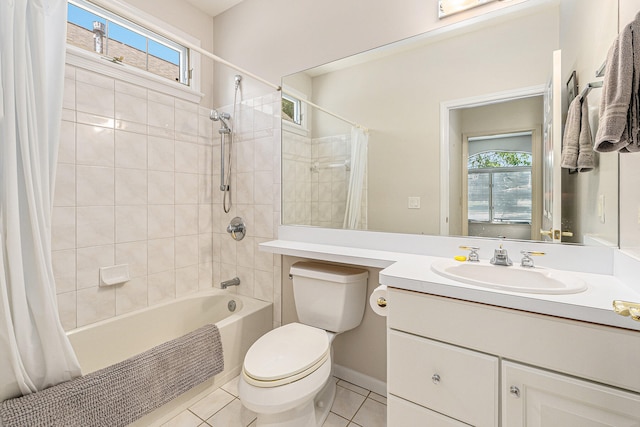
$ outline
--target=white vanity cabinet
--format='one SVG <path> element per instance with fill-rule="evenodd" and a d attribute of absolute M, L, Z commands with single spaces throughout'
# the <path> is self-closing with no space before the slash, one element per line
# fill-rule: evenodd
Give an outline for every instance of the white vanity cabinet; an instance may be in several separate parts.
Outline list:
<path fill-rule="evenodd" d="M 512 427 L 561 427 L 574 426 L 586 427 L 613 426 L 636 427 L 640 426 L 640 396 L 610 387 L 510 362 L 502 362 L 503 385 L 502 408 L 502 425 Z"/>
<path fill-rule="evenodd" d="M 574 427 L 609 426 L 640 427 L 640 332 L 537 314 L 393 288 L 389 288 L 387 301 L 389 309 L 387 321 L 388 355 L 388 425 L 395 427 L 413 426 L 446 427 L 454 426 L 537 427 Z"/>
<path fill-rule="evenodd" d="M 390 361 L 388 369 L 388 380 L 387 384 L 389 392 L 397 396 L 469 424 L 480 426 L 497 426 L 499 363 L 499 358 L 394 330 L 388 332 L 388 357 Z"/>

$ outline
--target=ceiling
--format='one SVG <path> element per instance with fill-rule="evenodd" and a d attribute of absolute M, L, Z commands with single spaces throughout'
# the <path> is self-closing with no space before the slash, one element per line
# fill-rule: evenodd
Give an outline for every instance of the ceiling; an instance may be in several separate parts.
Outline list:
<path fill-rule="evenodd" d="M 214 17 L 222 13 L 228 9 L 234 6 L 243 0 L 186 0 L 186 1 L 209 15 Z"/>

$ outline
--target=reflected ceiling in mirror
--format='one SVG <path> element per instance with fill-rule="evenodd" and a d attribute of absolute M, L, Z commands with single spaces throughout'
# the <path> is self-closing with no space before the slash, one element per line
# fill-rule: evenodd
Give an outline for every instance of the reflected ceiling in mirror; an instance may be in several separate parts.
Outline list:
<path fill-rule="evenodd" d="M 532 168 L 532 204 L 537 203 L 532 212 L 542 212 L 542 179 L 547 167 L 540 148 L 543 134 L 543 92 L 552 72 L 553 51 L 562 49 L 562 83 L 575 71 L 580 89 L 596 79 L 594 73 L 601 65 L 617 32 L 617 0 L 531 0 L 512 4 L 499 2 L 500 9 L 485 13 L 480 7 L 476 17 L 380 48 L 284 77 L 282 83 L 287 92 L 301 100 L 301 121 L 282 120 L 282 224 L 344 229 L 347 210 L 360 207 L 356 229 L 434 235 L 443 234 L 442 222 L 448 223 L 451 235 L 468 235 L 479 226 L 464 227 L 463 200 L 469 201 L 463 171 L 466 138 L 526 131 L 539 138 Z M 598 167 L 589 173 L 569 174 L 567 170 L 561 171 L 562 229 L 573 234 L 562 239 L 570 243 L 617 245 L 618 197 L 617 155 L 613 153 L 599 154 Z M 356 160 L 363 147 L 355 147 L 352 125 L 306 105 L 304 99 L 370 128 L 360 198 L 353 200 L 349 183 L 354 170 L 362 170 Z M 520 92 L 536 93 L 505 102 L 474 106 L 472 100 L 494 98 Z M 596 129 L 600 90 L 589 93 L 590 115 L 593 135 Z M 531 240 L 544 240 L 539 217 L 531 222 Z M 509 234 L 498 231 L 486 235 L 488 227 L 481 227 L 485 237 L 501 237 Z M 448 191 L 449 197 L 441 199 L 443 185 Z M 453 104 L 465 106 L 448 109 L 442 107 Z"/>

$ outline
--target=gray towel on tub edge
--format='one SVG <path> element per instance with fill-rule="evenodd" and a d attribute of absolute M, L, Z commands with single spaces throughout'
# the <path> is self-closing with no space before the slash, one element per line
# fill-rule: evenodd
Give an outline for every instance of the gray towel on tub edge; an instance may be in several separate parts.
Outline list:
<path fill-rule="evenodd" d="M 22 397 L 5 400 L 0 406 L 0 417 L 3 427 L 45 426 L 84 427 L 92 426 L 102 427 L 126 426 L 222 371 L 224 367 L 222 346 L 218 329 L 216 325 L 206 325 L 190 333 L 162 344 L 126 360 L 89 374 Z"/>

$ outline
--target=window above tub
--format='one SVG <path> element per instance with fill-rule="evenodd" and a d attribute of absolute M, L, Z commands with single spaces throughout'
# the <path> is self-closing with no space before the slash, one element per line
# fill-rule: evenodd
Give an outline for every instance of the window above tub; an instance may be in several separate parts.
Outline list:
<path fill-rule="evenodd" d="M 198 101 L 202 96 L 200 92 L 200 55 L 192 51 L 185 45 L 171 39 L 170 34 L 175 34 L 177 40 L 185 40 L 196 46 L 200 46 L 200 41 L 143 12 L 125 4 L 113 0 L 105 5 L 116 5 L 120 14 L 117 14 L 86 0 L 69 0 L 68 5 L 67 32 L 67 63 L 82 67 L 192 101 Z M 168 30 L 169 34 L 161 35 L 144 27 L 144 21 Z"/>

